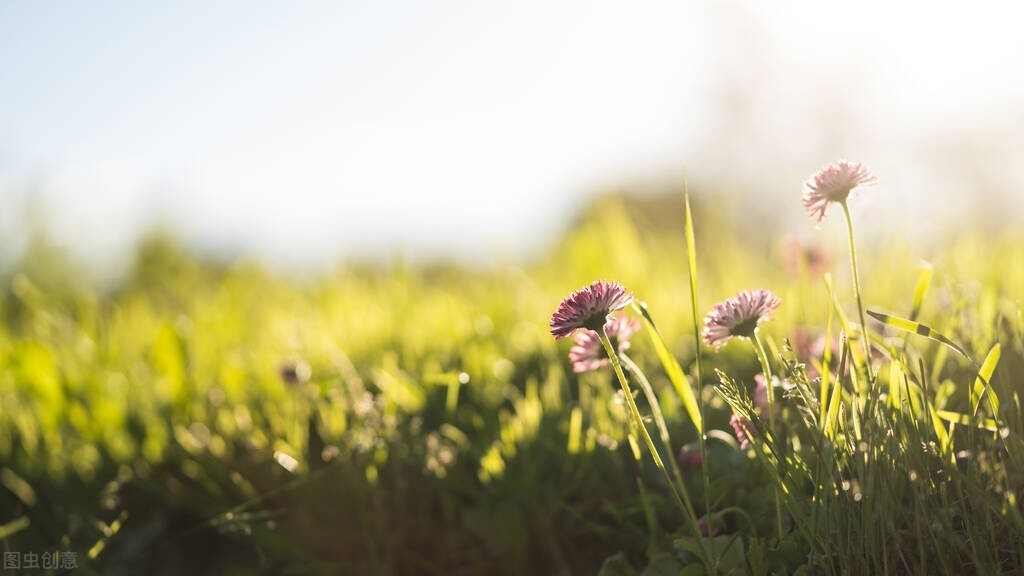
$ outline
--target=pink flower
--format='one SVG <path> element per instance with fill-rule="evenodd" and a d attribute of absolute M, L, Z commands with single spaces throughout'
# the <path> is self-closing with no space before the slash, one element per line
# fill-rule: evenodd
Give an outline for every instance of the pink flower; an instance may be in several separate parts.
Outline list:
<path fill-rule="evenodd" d="M 698 528 L 702 536 L 712 536 L 717 535 L 720 530 L 724 528 L 724 519 L 722 513 L 717 513 L 713 514 L 709 514 L 702 517 L 697 521 Z"/>
<path fill-rule="evenodd" d="M 825 166 L 805 182 L 803 188 L 802 203 L 812 218 L 816 218 L 819 222 L 824 219 L 826 210 L 829 204 L 836 202 L 845 202 L 850 192 L 858 186 L 871 186 L 877 184 L 877 177 L 868 169 L 859 162 L 852 162 L 844 159 Z"/>
<path fill-rule="evenodd" d="M 766 415 L 769 408 L 768 391 L 768 384 L 763 374 L 756 374 L 754 378 L 756 385 L 752 400 L 754 406 L 762 415 Z"/>
<path fill-rule="evenodd" d="M 807 371 L 808 377 L 812 379 L 820 375 L 811 362 L 810 358 L 818 358 L 824 361 L 826 335 L 821 335 L 811 344 L 807 355 L 808 359 L 803 361 L 808 364 Z M 831 362 L 827 369 L 838 368 L 842 354 L 842 344 L 839 338 L 831 338 L 830 352 Z M 884 359 L 885 355 L 883 349 L 872 343 L 870 349 L 872 362 L 877 365 L 876 361 Z M 848 361 L 844 374 L 845 375 L 849 374 L 851 365 Z"/>
<path fill-rule="evenodd" d="M 704 341 L 709 345 L 718 349 L 735 336 L 748 338 L 752 337 L 760 322 L 771 320 L 771 315 L 781 304 L 781 299 L 766 289 L 756 289 L 751 291 L 745 290 L 740 292 L 735 296 L 715 305 L 704 319 L 705 328 L 702 333 Z"/>
<path fill-rule="evenodd" d="M 815 277 L 829 269 L 832 261 L 831 254 L 827 247 L 816 244 L 803 242 L 794 236 L 788 236 L 781 242 L 782 260 L 783 266 L 788 274 L 797 279 L 805 272 L 809 276 Z"/>
<path fill-rule="evenodd" d="M 730 423 L 739 442 L 742 450 L 749 448 L 750 439 L 757 433 L 748 417 L 733 413 L 730 419 Z M 752 401 L 754 407 L 763 418 L 768 414 L 769 409 L 768 390 L 768 384 L 763 374 L 757 374 L 754 378 L 756 385 L 753 396 Z"/>
<path fill-rule="evenodd" d="M 750 442 L 750 438 L 755 432 L 750 420 L 744 416 L 733 413 L 730 419 L 730 423 L 739 442 L 741 449 L 746 450 L 749 446 Z"/>
<path fill-rule="evenodd" d="M 698 466 L 702 464 L 703 460 L 701 452 L 698 447 L 690 445 L 682 447 L 678 455 L 677 459 L 680 464 L 684 466 Z"/>
<path fill-rule="evenodd" d="M 574 372 L 579 373 L 596 370 L 608 365 L 609 359 L 597 333 L 591 330 L 577 332 L 574 338 L 574 345 L 569 352 L 569 358 L 573 365 Z M 621 314 L 609 318 L 604 327 L 605 332 L 616 350 L 625 350 L 629 348 L 629 339 L 640 327 L 638 320 Z"/>
<path fill-rule="evenodd" d="M 581 328 L 585 328 L 596 331 L 602 329 L 611 313 L 628 305 L 633 299 L 632 293 L 627 293 L 626 289 L 617 282 L 595 281 L 589 285 L 573 292 L 560 303 L 550 320 L 551 333 L 556 339 L 569 336 Z"/>
<path fill-rule="evenodd" d="M 808 362 L 813 354 L 816 344 L 810 331 L 804 327 L 797 327 L 791 341 L 792 349 L 797 359 L 802 362 Z"/>

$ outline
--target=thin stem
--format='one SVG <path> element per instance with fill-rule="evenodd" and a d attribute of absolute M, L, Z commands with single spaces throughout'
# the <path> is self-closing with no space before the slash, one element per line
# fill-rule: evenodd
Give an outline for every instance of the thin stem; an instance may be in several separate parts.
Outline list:
<path fill-rule="evenodd" d="M 769 409 L 769 430 L 771 434 L 775 435 L 775 418 L 773 377 L 770 363 L 762 342 L 758 335 L 758 330 L 755 328 L 752 338 L 762 367 L 762 371 L 765 378 Z M 784 532 L 782 514 L 782 507 L 778 488 L 776 485 L 774 490 L 778 536 L 781 542 Z M 779 458 L 780 464 L 783 460 Z"/>
<path fill-rule="evenodd" d="M 673 456 L 674 452 L 666 422 L 655 394 L 652 387 L 640 368 L 624 353 L 620 353 L 619 359 L 628 371 L 635 376 L 648 402 L 655 423 L 662 443 L 667 452 L 673 474 L 680 490 L 684 490 L 685 486 L 680 469 Z"/>
<path fill-rule="evenodd" d="M 852 272 L 855 297 L 857 302 L 859 318 L 861 329 L 861 338 L 864 348 L 865 362 L 868 378 L 869 385 L 873 385 L 875 379 L 871 365 L 870 345 L 868 336 L 867 327 L 861 293 L 856 253 L 853 224 L 851 214 L 846 201 L 844 200 L 840 202 L 842 207 L 847 225 L 850 257 Z"/>
<path fill-rule="evenodd" d="M 685 494 L 686 490 L 684 481 L 678 464 L 674 456 L 675 452 L 671 442 L 669 431 L 657 398 L 649 381 L 636 363 L 625 353 L 620 353 L 619 358 L 626 369 L 635 376 L 651 408 L 652 415 L 659 432 L 662 443 L 667 452 L 672 471 L 680 491 Z M 714 540 L 710 538 L 710 555 L 715 566 L 711 574 L 717 574 L 717 562 L 718 558 L 715 549 Z M 705 484 L 705 493 L 706 507 L 705 514 L 710 526 L 711 518 L 711 512 L 709 500 L 709 487 Z M 702 451 L 702 469 L 706 470 L 705 463 L 706 454 Z"/>
<path fill-rule="evenodd" d="M 769 360 L 762 342 L 757 333 L 756 328 L 753 335 L 753 340 L 760 364 L 761 364 L 763 374 L 765 378 L 767 395 L 769 406 L 769 424 L 772 431 L 775 431 L 774 387 L 772 384 L 773 380 L 773 376 Z"/>
<path fill-rule="evenodd" d="M 700 529 L 689 496 L 684 487 L 680 490 L 675 485 L 656 448 L 650 435 L 645 426 L 628 382 L 624 374 L 616 352 L 603 328 L 597 332 L 609 358 L 620 384 L 633 419 L 639 430 L 644 441 L 654 460 L 656 467 L 660 470 L 672 492 L 677 504 L 689 521 L 694 532 L 696 538 L 701 539 Z M 712 569 L 711 563 L 703 546 L 699 546 L 701 559 L 710 570 Z"/>

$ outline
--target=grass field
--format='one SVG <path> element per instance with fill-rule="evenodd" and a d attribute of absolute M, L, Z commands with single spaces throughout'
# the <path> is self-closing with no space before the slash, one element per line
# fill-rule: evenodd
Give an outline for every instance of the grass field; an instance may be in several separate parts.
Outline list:
<path fill-rule="evenodd" d="M 74 552 L 78 574 L 702 574 L 991 574 L 1024 572 L 1024 416 L 1021 411 L 1024 239 L 960 229 L 926 255 L 894 239 L 860 248 L 864 308 L 930 326 L 905 330 L 868 318 L 874 346 L 872 367 L 865 360 L 840 211 L 807 237 L 831 245 L 831 264 L 789 267 L 780 233 L 743 226 L 697 196 L 694 209 L 699 316 L 743 288 L 765 287 L 781 297 L 782 306 L 760 330 L 778 385 L 770 424 L 748 400 L 762 364 L 750 343 L 735 340 L 716 354 L 694 335 L 682 197 L 628 201 L 610 196 L 593 205 L 547 253 L 529 262 L 476 267 L 448 264 L 354 263 L 315 277 L 294 277 L 249 263 L 208 263 L 183 253 L 170 241 L 155 238 L 143 244 L 128 276 L 112 289 L 91 289 L 59 255 L 38 244 L 5 279 L 0 340 L 0 534 L 5 553 Z M 648 375 L 671 440 L 664 446 L 646 395 L 636 401 L 666 466 L 677 461 L 682 485 L 655 466 L 610 368 L 575 375 L 567 356 L 571 343 L 550 337 L 548 321 L 559 302 L 574 289 L 600 278 L 620 281 L 645 303 L 671 354 L 666 365 L 649 330 L 635 334 L 628 355 Z M 701 465 L 699 433 L 679 391 L 682 384 L 700 398 L 708 440 Z M 742 450 L 729 423 L 733 411 L 748 416 L 758 432 Z M 692 501 L 693 517 L 672 498 L 678 488 Z M 686 378 L 671 382 L 672 358 Z"/>

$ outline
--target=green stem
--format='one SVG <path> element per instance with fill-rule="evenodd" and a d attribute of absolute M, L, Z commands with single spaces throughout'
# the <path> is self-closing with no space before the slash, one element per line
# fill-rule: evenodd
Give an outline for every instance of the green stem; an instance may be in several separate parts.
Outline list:
<path fill-rule="evenodd" d="M 662 443 L 667 452 L 673 475 L 680 490 L 685 490 L 685 485 L 678 464 L 673 456 L 674 452 L 667 425 L 658 401 L 652 387 L 640 368 L 625 353 L 620 353 L 619 359 L 628 371 L 635 376 L 648 402 L 655 423 Z"/>
<path fill-rule="evenodd" d="M 661 472 L 666 482 L 669 486 L 678 505 L 690 523 L 696 538 L 701 539 L 699 526 L 689 496 L 684 487 L 680 490 L 673 481 L 658 452 L 648 431 L 645 426 L 628 382 L 624 374 L 617 354 L 603 328 L 598 333 L 618 379 L 633 419 L 657 467 Z M 711 562 L 701 545 L 701 559 L 710 570 L 712 569 Z"/>
<path fill-rule="evenodd" d="M 758 330 L 755 328 L 752 338 L 762 367 L 762 371 L 765 379 L 769 408 L 769 430 L 771 434 L 775 435 L 775 417 L 773 377 L 770 363 L 762 342 L 758 335 Z M 778 536 L 781 542 L 784 532 L 782 514 L 782 508 L 779 491 L 776 485 L 774 490 Z M 779 463 L 783 462 L 780 456 Z"/>
<path fill-rule="evenodd" d="M 686 493 L 685 484 L 678 464 L 674 456 L 675 452 L 670 438 L 669 431 L 657 398 L 649 381 L 636 363 L 624 353 L 620 353 L 619 358 L 629 372 L 636 377 L 651 408 L 651 412 L 660 436 L 663 445 L 667 452 L 672 471 L 680 491 Z M 711 518 L 711 511 L 709 499 L 709 486 L 705 484 L 705 514 L 710 526 Z M 710 550 L 712 559 L 716 566 L 718 558 L 715 552 L 714 539 L 710 541 Z M 707 454 L 702 451 L 702 469 L 706 470 L 705 458 Z M 717 570 L 711 572 L 716 574 Z"/>
<path fill-rule="evenodd" d="M 774 389 L 772 384 L 773 380 L 773 375 L 768 357 L 762 342 L 757 333 L 756 328 L 752 337 L 766 383 L 766 388 L 769 407 L 769 426 L 774 434 L 775 428 Z"/>
<path fill-rule="evenodd" d="M 842 206 L 847 226 L 850 256 L 855 297 L 857 302 L 859 318 L 861 328 L 860 335 L 864 348 L 865 362 L 868 378 L 869 386 L 873 386 L 875 380 L 871 364 L 870 344 L 868 336 L 867 327 L 861 293 L 856 253 L 853 224 L 851 214 L 846 201 L 844 200 L 839 203 Z"/>

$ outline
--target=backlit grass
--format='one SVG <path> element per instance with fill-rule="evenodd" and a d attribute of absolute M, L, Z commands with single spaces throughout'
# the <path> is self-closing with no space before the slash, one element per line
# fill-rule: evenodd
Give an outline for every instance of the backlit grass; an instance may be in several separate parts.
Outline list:
<path fill-rule="evenodd" d="M 75 550 L 81 574 L 278 573 L 300 574 L 641 573 L 704 573 L 709 562 L 721 573 L 923 574 L 1018 573 L 1024 569 L 1024 443 L 1020 396 L 1022 310 L 1024 239 L 959 232 L 926 255 L 895 240 L 858 248 L 864 310 L 898 319 L 890 326 L 867 317 L 873 335 L 874 379 L 867 376 L 841 221 L 807 235 L 834 246 L 830 285 L 820 274 L 786 272 L 777 237 L 732 226 L 728 212 L 697 203 L 693 215 L 696 307 L 691 299 L 683 200 L 629 202 L 608 198 L 593 207 L 549 252 L 531 262 L 477 267 L 402 263 L 351 264 L 317 277 L 292 277 L 248 263 L 214 264 L 187 257 L 164 239 L 147 242 L 127 278 L 112 289 L 93 289 L 50 252 L 36 250 L 5 278 L 0 337 L 0 535 L 7 551 Z M 695 413 L 707 432 L 705 482 L 700 465 L 679 463 L 680 475 L 707 538 L 698 538 L 630 423 L 629 407 L 611 369 L 573 375 L 565 342 L 550 337 L 546 320 L 568 291 L 600 277 L 622 281 L 645 303 L 665 347 L 648 330 L 634 336 L 628 359 L 644 371 L 659 402 L 673 450 L 701 451 Z M 774 428 L 750 405 L 753 377 L 763 369 L 749 344 L 702 351 L 699 368 L 694 320 L 727 296 L 758 285 L 783 298 L 775 320 L 759 330 L 779 384 Z M 749 450 L 740 450 L 728 422 L 733 411 L 745 414 L 759 431 Z M 645 393 L 635 400 L 657 446 L 663 446 Z M 659 447 L 666 466 L 678 455 Z M 699 401 L 695 411 L 680 384 Z"/>

